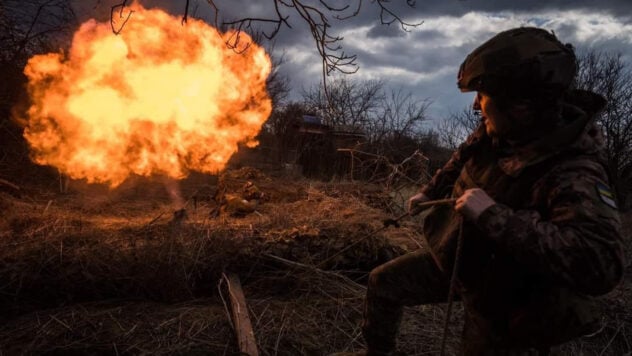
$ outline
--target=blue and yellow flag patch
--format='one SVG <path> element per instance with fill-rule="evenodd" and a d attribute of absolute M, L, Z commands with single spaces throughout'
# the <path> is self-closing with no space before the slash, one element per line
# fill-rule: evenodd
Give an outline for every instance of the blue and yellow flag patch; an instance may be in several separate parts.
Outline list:
<path fill-rule="evenodd" d="M 610 207 L 617 210 L 617 206 L 614 194 L 613 193 L 610 188 L 606 184 L 599 182 L 597 183 L 596 184 L 596 189 L 599 196 L 602 202 L 603 202 Z"/>

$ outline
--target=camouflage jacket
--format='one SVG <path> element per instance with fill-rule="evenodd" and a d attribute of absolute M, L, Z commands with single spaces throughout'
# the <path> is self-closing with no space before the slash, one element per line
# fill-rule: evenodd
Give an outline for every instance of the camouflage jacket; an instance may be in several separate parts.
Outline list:
<path fill-rule="evenodd" d="M 498 203 L 483 212 L 476 223 L 465 221 L 462 226 L 464 239 L 458 275 L 460 293 L 466 308 L 480 316 L 479 324 L 484 323 L 502 339 L 513 345 L 550 345 L 566 341 L 590 330 L 596 321 L 593 296 L 606 294 L 620 282 L 624 266 L 621 231 L 615 200 L 611 192 L 603 158 L 603 138 L 594 121 L 595 114 L 605 104 L 599 96 L 586 92 L 576 92 L 573 104 L 564 104 L 563 124 L 540 139 L 519 147 L 511 147 L 488 137 L 482 124 L 453 155 L 449 161 L 422 191 L 433 200 L 447 196 L 458 197 L 467 189 L 478 187 L 484 190 Z M 424 232 L 434 257 L 442 269 L 449 274 L 453 266 L 460 219 L 451 207 L 438 207 L 430 212 L 424 222 Z"/>

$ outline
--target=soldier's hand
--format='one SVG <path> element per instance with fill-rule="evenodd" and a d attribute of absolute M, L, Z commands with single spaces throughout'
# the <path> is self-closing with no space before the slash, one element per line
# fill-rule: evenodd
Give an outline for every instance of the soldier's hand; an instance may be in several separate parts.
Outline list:
<path fill-rule="evenodd" d="M 412 213 L 415 209 L 415 207 L 419 204 L 430 200 L 426 195 L 422 193 L 418 193 L 408 199 L 406 207 L 407 208 L 407 212 L 412 214 Z"/>
<path fill-rule="evenodd" d="M 484 190 L 477 188 L 473 188 L 465 191 L 457 200 L 455 204 L 455 210 L 460 213 L 466 218 L 471 221 L 476 222 L 480 215 L 488 208 L 496 203 Z"/>

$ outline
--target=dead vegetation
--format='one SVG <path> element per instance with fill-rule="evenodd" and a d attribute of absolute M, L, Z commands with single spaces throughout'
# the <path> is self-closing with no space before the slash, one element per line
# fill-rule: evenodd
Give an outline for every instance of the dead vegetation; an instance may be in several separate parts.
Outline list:
<path fill-rule="evenodd" d="M 363 346 L 360 328 L 366 277 L 371 268 L 391 258 L 422 246 L 413 221 L 406 221 L 400 229 L 389 228 L 371 236 L 393 212 L 384 212 L 389 195 L 375 188 L 359 183 L 318 183 L 298 178 L 271 176 L 249 168 L 228 172 L 222 183 L 227 191 L 234 191 L 250 180 L 268 197 L 253 213 L 240 218 L 225 214 L 211 218 L 210 213 L 216 206 L 212 199 L 219 181 L 208 177 L 188 180 L 181 187 L 186 200 L 187 218 L 174 219 L 175 207 L 160 182 L 139 181 L 110 192 L 76 185 L 65 195 L 24 189 L 22 199 L 0 192 L 0 252 L 0 352 L 4 354 L 194 354 L 233 355 L 238 351 L 220 281 L 224 271 L 240 274 L 259 348 L 262 355 L 322 355 L 333 351 L 356 350 Z M 623 355 L 631 352 L 630 273 L 625 284 L 604 300 L 604 329 L 596 335 L 560 347 L 558 354 Z M 444 313 L 443 306 L 425 306 L 408 309 L 400 337 L 401 350 L 412 355 L 437 354 L 441 342 Z M 461 324 L 459 305 L 450 329 L 449 354 L 456 353 Z M 352 242 L 356 247 L 338 253 Z"/>

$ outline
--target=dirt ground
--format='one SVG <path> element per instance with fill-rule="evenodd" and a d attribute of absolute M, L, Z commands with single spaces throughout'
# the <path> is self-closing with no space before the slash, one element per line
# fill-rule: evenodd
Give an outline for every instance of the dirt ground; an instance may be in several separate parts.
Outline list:
<path fill-rule="evenodd" d="M 367 272 L 387 260 L 423 246 L 423 240 L 417 231 L 419 220 L 406 219 L 399 228 L 381 229 L 383 220 L 401 213 L 392 203 L 392 195 L 377 186 L 351 182 L 315 182 L 281 171 L 265 172 L 247 167 L 226 172 L 222 178 L 197 174 L 182 182 L 142 178 L 131 179 L 116 189 L 73 181 L 67 187 L 51 182 L 46 188 L 35 186 L 23 187 L 18 195 L 11 191 L 0 192 L 0 321 L 0 354 L 190 354 L 233 355 L 239 353 L 230 318 L 224 275 L 230 271 L 240 275 L 261 355 L 325 355 L 333 351 L 357 350 L 363 347 L 360 325 Z M 632 291 L 629 267 L 626 282 L 603 300 L 604 326 L 600 333 L 560 347 L 554 353 L 562 355 L 629 355 L 632 351 Z M 408 307 L 399 340 L 401 350 L 410 355 L 438 354 L 442 336 L 445 306 Z M 249 181 L 261 194 L 253 212 L 241 215 L 217 204 L 217 192 L 241 194 Z M 462 310 L 457 303 L 449 332 L 448 355 L 457 352 Z M 626 236 L 630 236 L 632 215 L 625 215 Z"/>

